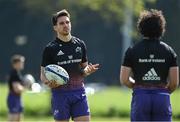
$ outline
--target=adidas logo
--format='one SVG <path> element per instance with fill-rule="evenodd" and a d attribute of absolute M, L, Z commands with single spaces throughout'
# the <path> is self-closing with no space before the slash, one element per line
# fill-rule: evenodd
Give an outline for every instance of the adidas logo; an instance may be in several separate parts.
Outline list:
<path fill-rule="evenodd" d="M 143 80 L 161 80 L 160 76 L 159 78 L 154 68 L 151 68 L 144 76 L 142 79 Z"/>
<path fill-rule="evenodd" d="M 57 56 L 64 55 L 64 53 L 60 50 L 57 55 Z"/>

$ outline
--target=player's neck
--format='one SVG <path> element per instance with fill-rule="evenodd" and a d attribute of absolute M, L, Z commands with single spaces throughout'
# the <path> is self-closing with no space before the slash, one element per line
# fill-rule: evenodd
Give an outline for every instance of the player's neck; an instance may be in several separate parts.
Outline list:
<path fill-rule="evenodd" d="M 18 72 L 22 71 L 21 70 L 19 67 L 15 66 L 12 66 L 14 67 L 12 68 Z"/>
<path fill-rule="evenodd" d="M 69 42 L 70 41 L 72 37 L 71 34 L 67 35 L 68 36 L 60 35 L 61 34 L 57 35 L 58 38 L 64 42 Z"/>

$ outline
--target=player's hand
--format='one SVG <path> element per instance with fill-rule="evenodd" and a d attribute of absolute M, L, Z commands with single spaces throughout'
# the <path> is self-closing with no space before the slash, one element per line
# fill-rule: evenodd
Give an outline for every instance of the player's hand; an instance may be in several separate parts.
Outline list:
<path fill-rule="evenodd" d="M 45 81 L 45 83 L 48 87 L 53 88 L 55 88 L 59 86 L 55 80 L 47 81 L 49 80 Z"/>
<path fill-rule="evenodd" d="M 99 64 L 91 64 L 91 63 L 87 65 L 84 70 L 85 75 L 87 76 L 95 72 L 99 69 Z"/>
<path fill-rule="evenodd" d="M 51 80 L 49 84 L 47 85 L 51 88 L 55 88 L 59 86 L 59 84 L 56 84 L 58 83 L 54 80 Z"/>

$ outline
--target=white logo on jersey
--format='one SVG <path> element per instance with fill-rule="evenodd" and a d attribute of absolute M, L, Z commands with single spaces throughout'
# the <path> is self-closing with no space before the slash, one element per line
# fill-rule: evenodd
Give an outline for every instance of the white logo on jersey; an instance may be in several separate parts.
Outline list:
<path fill-rule="evenodd" d="M 142 79 L 143 80 L 161 80 L 160 76 L 159 78 L 154 68 L 151 68 L 144 76 Z"/>
<path fill-rule="evenodd" d="M 138 61 L 140 63 L 165 63 L 165 59 L 163 59 L 155 58 L 155 55 L 154 54 L 150 54 L 149 57 L 150 58 L 139 58 Z"/>
<path fill-rule="evenodd" d="M 69 55 L 68 58 L 71 59 L 73 58 L 73 55 Z"/>
<path fill-rule="evenodd" d="M 149 56 L 151 59 L 154 58 L 154 54 L 150 54 Z"/>
<path fill-rule="evenodd" d="M 76 53 L 79 52 L 81 52 L 81 47 L 77 47 L 76 49 Z"/>
<path fill-rule="evenodd" d="M 64 53 L 60 50 L 57 55 L 57 56 L 64 55 Z"/>

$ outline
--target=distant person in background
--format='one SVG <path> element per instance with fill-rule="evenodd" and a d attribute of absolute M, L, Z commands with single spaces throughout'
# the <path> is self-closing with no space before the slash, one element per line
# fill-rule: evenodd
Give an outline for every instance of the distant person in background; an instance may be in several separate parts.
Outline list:
<path fill-rule="evenodd" d="M 68 122 L 71 117 L 75 122 L 89 122 L 90 120 L 90 113 L 84 86 L 84 77 L 85 77 L 93 73 L 99 69 L 99 64 L 88 64 L 87 53 L 86 46 L 84 42 L 78 38 L 71 35 L 71 27 L 70 14 L 65 10 L 61 10 L 53 15 L 52 21 L 54 30 L 57 34 L 57 35 L 56 39 L 48 43 L 43 52 L 41 68 L 41 80 L 48 86 L 52 89 L 52 97 L 51 101 L 52 105 L 52 111 L 54 116 L 54 120 L 57 122 L 63 121 L 64 122 Z M 66 85 L 57 85 L 55 81 L 48 81 L 45 76 L 44 72 L 44 68 L 50 64 L 55 64 L 60 66 L 64 68 L 68 73 L 70 77 L 70 79 Z"/>
<path fill-rule="evenodd" d="M 23 83 L 23 79 L 21 73 L 21 72 L 24 68 L 24 65 L 25 57 L 21 55 L 13 55 L 11 61 L 12 69 L 10 73 L 9 79 L 8 81 L 9 91 L 7 99 L 7 104 L 9 111 L 8 121 L 13 122 L 19 122 L 21 118 L 21 113 L 22 115 L 23 109 L 21 99 L 21 95 L 24 89 Z"/>
<path fill-rule="evenodd" d="M 139 31 L 144 38 L 139 42 L 133 46 L 128 48 L 125 54 L 123 63 L 121 67 L 120 77 L 121 83 L 134 90 L 133 91 L 133 94 L 131 106 L 131 121 L 171 121 L 172 115 L 170 100 L 170 95 L 177 87 L 179 83 L 179 69 L 177 63 L 177 55 L 171 47 L 165 43 L 161 41 L 161 37 L 162 37 L 165 31 L 165 26 L 166 22 L 164 17 L 161 11 L 155 10 L 148 11 L 143 11 L 140 15 L 137 25 Z"/>

